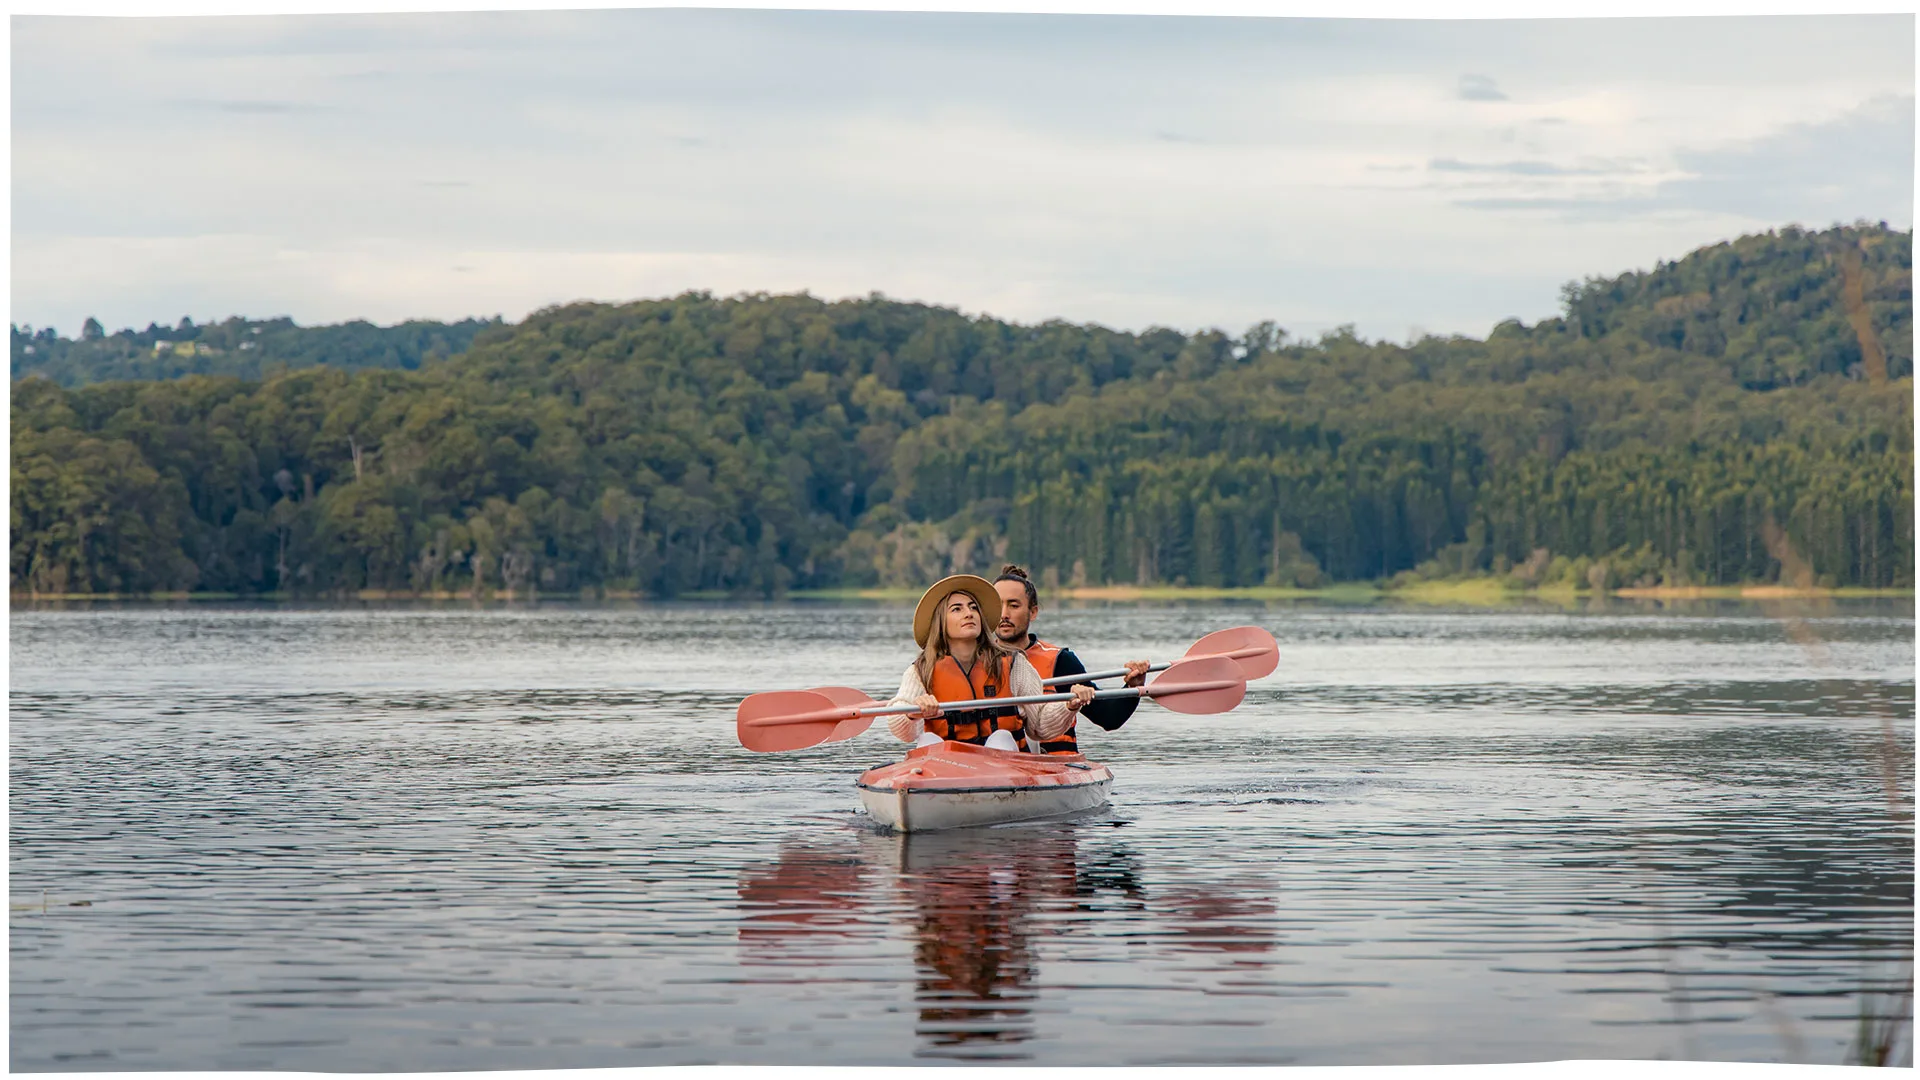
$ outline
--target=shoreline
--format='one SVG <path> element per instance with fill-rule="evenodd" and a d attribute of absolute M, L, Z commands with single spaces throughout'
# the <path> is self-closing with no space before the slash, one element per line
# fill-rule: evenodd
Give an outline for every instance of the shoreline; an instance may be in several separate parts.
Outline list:
<path fill-rule="evenodd" d="M 1204 601 L 1319 601 L 1339 603 L 1371 603 L 1396 600 L 1432 604 L 1494 605 L 1538 601 L 1566 605 L 1582 600 L 1613 599 L 1654 601 L 1913 598 L 1914 588 L 1820 587 L 1761 585 L 1624 587 L 1600 592 L 1562 587 L 1515 589 L 1493 578 L 1417 583 L 1387 590 L 1366 582 L 1346 583 L 1311 589 L 1260 586 L 1228 587 L 1111 585 L 1055 588 L 1048 592 L 1054 599 L 1084 602 Z M 468 591 L 361 590 L 329 595 L 171 591 L 143 593 L 10 593 L 11 603 L 82 602 L 260 602 L 264 603 L 374 601 L 495 602 L 580 601 L 677 602 L 780 600 L 856 600 L 882 602 L 911 602 L 920 598 L 921 590 L 876 587 L 790 591 L 778 597 L 738 596 L 711 590 L 659 597 L 632 590 L 527 591 L 489 590 L 484 596 Z"/>

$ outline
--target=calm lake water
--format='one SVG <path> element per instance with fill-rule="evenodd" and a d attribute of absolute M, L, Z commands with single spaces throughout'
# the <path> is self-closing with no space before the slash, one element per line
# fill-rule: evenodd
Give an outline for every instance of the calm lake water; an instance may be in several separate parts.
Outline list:
<path fill-rule="evenodd" d="M 1487 611 L 1188 603 L 1044 611 L 1040 630 L 1102 667 L 1139 655 L 1169 660 L 1211 629 L 1257 622 L 1281 641 L 1281 667 L 1224 717 L 1183 717 L 1147 704 L 1121 732 L 1083 734 L 1083 748 L 1116 772 L 1112 809 L 1075 822 L 899 838 L 864 825 L 851 780 L 902 751 L 882 730 L 813 750 L 761 756 L 737 746 L 732 709 L 745 692 L 835 682 L 887 693 L 911 655 L 907 607 L 865 604 L 376 607 L 104 606 L 11 612 L 11 1066 L 17 1070 L 250 1069 L 381 1071 L 718 1063 L 1426 1064 L 1590 1057 L 1845 1062 L 1862 1013 L 1911 1013 L 1884 991 L 1909 977 L 1913 926 L 1914 619 L 1911 601 Z"/>

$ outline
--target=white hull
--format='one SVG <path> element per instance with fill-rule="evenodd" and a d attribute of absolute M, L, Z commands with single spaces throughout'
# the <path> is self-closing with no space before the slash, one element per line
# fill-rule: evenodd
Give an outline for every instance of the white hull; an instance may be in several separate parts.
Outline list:
<path fill-rule="evenodd" d="M 962 791 L 860 787 L 861 800 L 875 821 L 901 832 L 930 831 L 991 825 L 1061 816 L 1106 805 L 1111 776 L 1096 781 L 1067 785 L 1040 787 L 1023 786 Z"/>

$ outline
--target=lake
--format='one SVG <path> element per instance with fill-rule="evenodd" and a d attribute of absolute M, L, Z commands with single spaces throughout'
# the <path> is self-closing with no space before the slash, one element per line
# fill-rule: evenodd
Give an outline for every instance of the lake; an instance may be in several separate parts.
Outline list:
<path fill-rule="evenodd" d="M 1179 716 L 1148 703 L 1117 733 L 1083 729 L 1082 748 L 1116 772 L 1111 808 L 1074 821 L 902 838 L 865 825 L 851 781 L 904 749 L 882 730 L 806 751 L 756 756 L 737 745 L 732 709 L 746 692 L 838 682 L 886 696 L 911 656 L 910 606 L 848 602 L 476 605 L 15 605 L 11 619 L 11 1063 L 15 1070 L 236 1069 L 390 1071 L 701 1064 L 1449 1064 L 1576 1058 L 1668 1058 L 1846 1063 L 1863 1015 L 1909 1015 L 1913 914 L 1914 613 L 1911 599 L 1457 610 L 1319 604 L 1145 603 L 1045 609 L 1036 629 L 1102 668 L 1136 656 L 1172 660 L 1204 632 L 1254 622 L 1280 640 L 1281 665 L 1226 716 Z"/>

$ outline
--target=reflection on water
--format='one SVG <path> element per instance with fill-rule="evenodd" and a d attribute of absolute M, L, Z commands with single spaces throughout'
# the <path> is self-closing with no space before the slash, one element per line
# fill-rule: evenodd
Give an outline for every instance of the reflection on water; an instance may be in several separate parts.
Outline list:
<path fill-rule="evenodd" d="M 1274 883 L 1250 875 L 1171 885 L 1150 896 L 1137 871 L 1138 856 L 1122 843 L 1105 845 L 1095 859 L 1082 858 L 1082 823 L 901 835 L 854 827 L 785 842 L 773 864 L 743 866 L 738 883 L 740 959 L 747 966 L 786 969 L 833 962 L 832 946 L 879 939 L 889 923 L 909 928 L 918 1057 L 981 1061 L 1029 1059 L 1023 1045 L 1035 1038 L 1042 940 L 1096 932 L 1099 920 L 1127 919 L 1136 934 L 1160 938 L 1152 947 L 1160 955 L 1218 956 L 1216 965 L 1185 964 L 1189 970 L 1259 969 L 1276 946 Z"/>
<path fill-rule="evenodd" d="M 994 1048 L 1015 1047 L 1033 1037 L 1032 1010 L 1038 963 L 1032 939 L 1047 930 L 1037 917 L 1046 902 L 1078 899 L 1074 833 L 1068 829 L 974 830 L 909 836 L 849 830 L 834 838 L 787 842 L 773 866 L 743 868 L 740 885 L 742 959 L 745 964 L 778 966 L 819 961 L 820 939 L 846 939 L 892 919 L 911 928 L 915 1002 L 923 1056 L 975 1059 L 1024 1055 Z"/>
<path fill-rule="evenodd" d="M 873 935 L 875 928 L 870 916 L 859 908 L 859 895 L 871 873 L 870 868 L 851 844 L 834 845 L 789 841 L 783 845 L 780 859 L 770 867 L 749 866 L 742 868 L 738 890 L 742 956 L 748 963 L 781 966 L 812 963 L 818 958 L 809 948 L 809 943 L 824 938 L 856 940 Z"/>
<path fill-rule="evenodd" d="M 1111 811 L 1075 822 L 901 837 L 863 827 L 851 780 L 900 750 L 877 734 L 796 754 L 751 755 L 734 742 L 731 707 L 744 692 L 833 681 L 883 691 L 897 679 L 906 610 L 870 605 L 687 605 L 511 608 L 117 608 L 13 612 L 11 661 L 11 1063 L 15 1069 L 264 1069 L 380 1072 L 715 1063 L 1388 1064 L 1671 1057 L 1844 1063 L 1865 1019 L 1904 1038 L 1913 919 L 1913 624 L 1911 603 L 1835 603 L 1772 619 L 1750 607 L 1475 613 L 1199 604 L 1050 610 L 1050 632 L 1093 662 L 1174 655 L 1207 630 L 1257 620 L 1281 641 L 1282 666 L 1227 717 L 1182 717 L 1147 707 L 1119 733 L 1087 732 L 1087 751 L 1117 773 Z"/>
<path fill-rule="evenodd" d="M 1271 885 L 1254 878 L 1219 882 L 1207 887 L 1189 886 L 1168 890 L 1159 902 L 1169 915 L 1168 924 L 1179 934 L 1182 946 L 1192 951 L 1231 954 L 1228 962 L 1237 967 L 1257 968 L 1263 966 L 1262 957 L 1273 951 L 1278 939 L 1268 921 L 1278 913 Z"/>
<path fill-rule="evenodd" d="M 996 1056 L 991 1047 L 1022 1044 L 1033 1037 L 1032 1011 L 1038 964 L 1033 940 L 1037 928 L 1029 921 L 1044 901 L 1073 895 L 1073 838 L 1046 831 L 1011 846 L 987 829 L 952 833 L 901 837 L 893 842 L 900 869 L 896 880 L 914 932 L 916 1031 L 929 1055 L 980 1059 Z"/>

